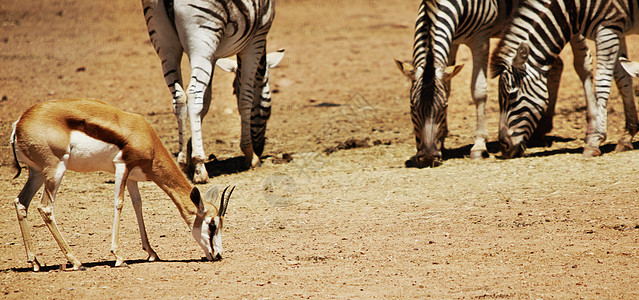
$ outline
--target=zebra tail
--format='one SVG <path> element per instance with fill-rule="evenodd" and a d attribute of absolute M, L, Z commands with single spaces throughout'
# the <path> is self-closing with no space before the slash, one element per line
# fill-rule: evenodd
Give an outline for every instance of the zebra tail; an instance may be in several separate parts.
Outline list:
<path fill-rule="evenodd" d="M 15 147 L 16 140 L 15 136 L 16 134 L 16 130 L 17 121 L 12 125 L 13 129 L 12 132 L 10 139 L 12 140 L 10 141 L 12 149 L 14 161 L 13 160 L 13 165 L 16 170 L 16 175 L 11 179 L 15 179 L 18 178 L 21 174 L 21 167 L 17 158 L 17 155 Z"/>

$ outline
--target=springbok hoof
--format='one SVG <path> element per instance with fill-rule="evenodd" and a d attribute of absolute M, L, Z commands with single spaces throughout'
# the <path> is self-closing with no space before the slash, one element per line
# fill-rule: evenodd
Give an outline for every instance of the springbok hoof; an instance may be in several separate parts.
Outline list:
<path fill-rule="evenodd" d="M 158 254 L 153 253 L 148 256 L 147 261 L 158 261 L 160 260 L 158 256 L 156 255 Z"/>
<path fill-rule="evenodd" d="M 581 155 L 586 158 L 596 157 L 601 155 L 601 151 L 597 148 L 594 148 L 586 147 Z"/>

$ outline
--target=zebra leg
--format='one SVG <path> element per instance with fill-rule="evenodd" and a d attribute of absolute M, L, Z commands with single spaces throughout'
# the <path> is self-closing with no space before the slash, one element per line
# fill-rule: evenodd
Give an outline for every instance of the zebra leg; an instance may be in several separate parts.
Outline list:
<path fill-rule="evenodd" d="M 595 90 L 596 100 L 594 108 L 588 111 L 588 127 L 586 135 L 586 143 L 583 154 L 584 157 L 591 157 L 601 155 L 600 145 L 604 142 L 607 136 L 607 101 L 609 97 L 611 84 L 619 50 L 620 34 L 615 30 L 608 28 L 602 28 L 597 34 L 595 38 L 597 50 L 597 68 L 595 74 Z"/>
<path fill-rule="evenodd" d="M 177 161 L 184 171 L 186 171 L 187 161 L 187 145 L 184 135 L 186 131 L 187 113 L 187 97 L 182 85 L 181 66 L 181 60 L 183 53 L 183 48 L 176 31 L 173 26 L 173 22 L 168 16 L 165 6 L 165 1 L 143 1 L 144 14 L 150 39 L 156 52 L 161 60 L 162 68 L 165 81 L 172 95 L 173 111 L 176 117 L 178 125 L 179 143 L 179 152 Z"/>
<path fill-rule="evenodd" d="M 204 164 L 206 157 L 203 147 L 202 130 L 202 120 L 209 107 L 211 98 L 204 97 L 210 87 L 210 84 L 213 73 L 213 64 L 207 57 L 191 56 L 191 78 L 188 90 L 188 111 L 191 130 L 191 145 L 192 151 L 191 158 L 191 162 L 194 166 L 193 183 L 205 183 L 208 179 L 208 173 Z"/>
<path fill-rule="evenodd" d="M 615 149 L 616 152 L 632 150 L 633 148 L 632 143 L 632 139 L 639 129 L 639 122 L 637 118 L 637 112 L 634 100 L 634 95 L 632 85 L 632 77 L 623 69 L 618 61 L 615 65 L 614 74 L 615 81 L 623 100 L 625 117 L 626 120 L 625 131 L 618 143 Z M 627 48 L 625 38 L 620 39 L 620 46 L 619 57 L 627 58 Z"/>
<path fill-rule="evenodd" d="M 246 162 L 249 166 L 254 167 L 258 166 L 260 162 L 258 157 L 254 151 L 251 136 L 251 112 L 255 101 L 259 101 L 261 90 L 258 89 L 258 82 L 256 82 L 256 75 L 260 61 L 265 53 L 265 36 L 261 35 L 262 39 L 257 39 L 252 42 L 242 51 L 238 55 L 241 61 L 239 94 L 238 99 L 238 107 L 241 118 L 241 134 L 240 147 L 245 156 Z"/>
<path fill-rule="evenodd" d="M 255 81 L 258 85 L 259 101 L 254 101 L 251 114 L 251 139 L 254 152 L 258 158 L 262 155 L 265 143 L 265 133 L 268 119 L 270 118 L 271 112 L 271 93 L 269 81 L 269 67 L 267 61 L 267 56 L 265 52 L 261 59 L 256 73 L 256 77 Z"/>
<path fill-rule="evenodd" d="M 489 47 L 489 37 L 483 38 L 479 35 L 471 49 L 473 57 L 473 67 L 471 81 L 471 91 L 473 100 L 476 107 L 476 138 L 473 146 L 470 151 L 470 158 L 475 159 L 488 158 L 489 156 L 486 145 L 488 134 L 486 126 L 486 121 L 485 110 L 487 98 L 486 89 L 487 91 L 487 71 Z"/>
<path fill-rule="evenodd" d="M 588 120 L 588 124 L 593 120 L 591 120 L 590 116 L 595 114 L 594 110 L 596 106 L 596 100 L 593 88 L 593 79 L 592 56 L 584 38 L 580 36 L 571 40 L 571 47 L 573 51 L 574 60 L 573 64 L 576 71 L 582 82 L 586 104 Z M 588 125 L 589 128 L 592 126 Z"/>
<path fill-rule="evenodd" d="M 533 133 L 528 143 L 529 146 L 547 146 L 545 139 L 545 135 L 551 131 L 553 127 L 553 121 L 560 82 L 560 81 L 564 66 L 563 62 L 560 57 L 557 57 L 548 73 L 547 81 L 548 91 L 548 104 L 547 108 L 541 116 L 541 118 L 538 123 L 537 127 Z"/>

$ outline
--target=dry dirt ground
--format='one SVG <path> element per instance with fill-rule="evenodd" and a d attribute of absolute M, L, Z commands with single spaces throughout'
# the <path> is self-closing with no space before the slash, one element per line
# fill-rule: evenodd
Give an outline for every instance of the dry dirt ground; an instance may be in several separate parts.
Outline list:
<path fill-rule="evenodd" d="M 26 175 L 14 180 L 8 144 L 11 124 L 25 108 L 44 99 L 78 97 L 98 98 L 128 111 L 140 113 L 152 124 L 171 152 L 177 152 L 177 129 L 159 61 L 148 39 L 139 1 L 7 0 L 0 2 L 0 132 L 2 163 L 0 177 L 0 297 L 7 298 L 410 298 L 639 298 L 639 235 L 638 152 L 611 153 L 623 129 L 622 104 L 615 89 L 609 102 L 609 137 L 602 157 L 584 160 L 580 155 L 586 124 L 581 86 L 571 64 L 570 51 L 563 51 L 566 67 L 562 81 L 551 147 L 530 149 L 531 157 L 509 160 L 495 159 L 498 115 L 494 80 L 490 81 L 488 112 L 492 157 L 479 162 L 465 158 L 473 141 L 474 113 L 468 90 L 470 67 L 454 79 L 449 111 L 448 158 L 441 167 L 429 169 L 406 168 L 403 163 L 415 153 L 408 108 L 408 82 L 395 67 L 392 59 L 411 57 L 412 29 L 419 0 L 341 1 L 279 0 L 277 17 L 269 37 L 268 51 L 286 47 L 287 54 L 280 66 L 272 71 L 275 92 L 263 167 L 247 171 L 233 169 L 239 152 L 239 120 L 231 87 L 232 76 L 218 69 L 214 82 L 214 101 L 204 125 L 206 151 L 218 158 L 208 166 L 223 167 L 202 189 L 234 183 L 237 187 L 227 214 L 224 236 L 225 258 L 218 262 L 200 262 L 203 254 L 168 198 L 152 182 L 141 184 L 149 240 L 163 261 L 146 263 L 131 205 L 126 203 L 120 236 L 129 267 L 113 268 L 114 258 L 109 255 L 113 190 L 112 175 L 67 173 L 58 196 L 54 214 L 74 252 L 87 267 L 86 271 L 63 271 L 65 259 L 33 206 L 29 216 L 39 258 L 47 266 L 39 273 L 30 272 L 12 202 L 26 180 Z M 335 146 L 354 138 L 370 146 L 347 150 Z M 629 38 L 631 57 L 639 58 L 638 38 Z M 470 64 L 469 50 L 462 47 L 458 60 Z"/>

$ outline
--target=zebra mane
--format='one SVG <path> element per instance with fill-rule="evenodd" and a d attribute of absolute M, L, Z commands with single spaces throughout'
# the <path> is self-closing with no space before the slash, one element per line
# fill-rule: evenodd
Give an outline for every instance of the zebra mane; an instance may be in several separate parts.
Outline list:
<path fill-rule="evenodd" d="M 497 46 L 491 55 L 490 64 L 490 77 L 494 78 L 500 75 L 511 64 L 513 57 L 517 54 L 517 49 L 522 42 L 527 42 L 532 46 L 537 43 L 529 41 L 528 33 L 516 32 L 523 30 L 529 30 L 539 25 L 537 22 L 524 16 L 531 13 L 535 7 L 541 4 L 548 7 L 557 5 L 556 0 L 520 0 L 519 5 L 514 8 L 511 19 L 507 23 L 501 34 L 500 40 Z M 549 57 L 543 62 L 547 64 L 551 64 L 555 57 Z M 527 29 L 522 29 L 522 24 L 526 24 Z M 517 26 L 518 30 L 514 30 Z"/>
<path fill-rule="evenodd" d="M 413 105 L 417 107 L 428 110 L 431 105 L 424 105 L 423 99 L 433 99 L 433 89 L 435 72 L 434 61 L 434 56 L 432 44 L 433 43 L 432 30 L 433 22 L 431 17 L 435 15 L 438 10 L 437 4 L 435 0 L 423 0 L 419 10 L 415 31 L 415 41 L 413 55 L 413 64 L 414 68 L 423 67 L 421 93 L 420 95 L 414 99 Z"/>

